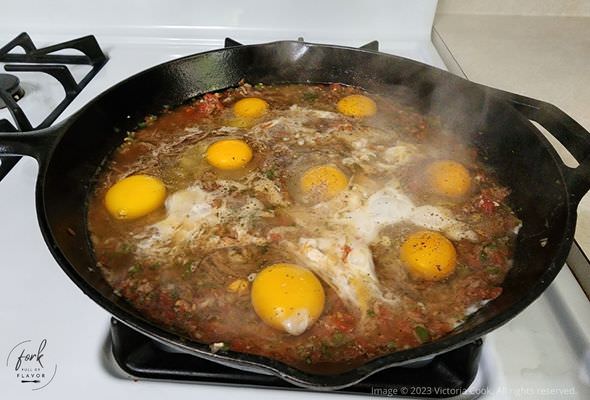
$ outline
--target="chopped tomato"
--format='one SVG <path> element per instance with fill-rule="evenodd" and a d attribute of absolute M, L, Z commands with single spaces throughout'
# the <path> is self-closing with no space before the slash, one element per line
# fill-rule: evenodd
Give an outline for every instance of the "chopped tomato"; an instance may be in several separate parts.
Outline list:
<path fill-rule="evenodd" d="M 196 114 L 200 116 L 207 116 L 224 109 L 223 105 L 219 99 L 215 94 L 207 93 L 197 102 L 191 106 L 186 108 L 185 112 L 189 114 Z"/>
<path fill-rule="evenodd" d="M 497 206 L 495 202 L 492 200 L 482 195 L 478 205 L 484 213 L 489 214 L 493 213 Z"/>

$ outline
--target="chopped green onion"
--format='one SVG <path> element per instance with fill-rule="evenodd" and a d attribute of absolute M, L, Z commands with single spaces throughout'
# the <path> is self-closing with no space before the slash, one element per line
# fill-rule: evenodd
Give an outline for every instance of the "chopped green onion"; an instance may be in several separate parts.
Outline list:
<path fill-rule="evenodd" d="M 341 332 L 337 331 L 332 336 L 332 342 L 335 346 L 339 346 L 345 343 L 347 339 L 346 335 Z"/>
<path fill-rule="evenodd" d="M 496 275 L 500 273 L 500 269 L 499 267 L 491 266 L 489 267 L 487 267 L 486 270 L 489 274 L 494 275 Z"/>
<path fill-rule="evenodd" d="M 134 265 L 130 267 L 129 266 L 128 273 L 132 275 L 133 275 L 139 272 L 140 270 L 140 268 L 138 266 Z"/>
<path fill-rule="evenodd" d="M 420 325 L 415 327 L 415 332 L 417 336 L 422 343 L 426 342 L 430 340 L 430 334 L 428 330 L 424 327 Z"/>

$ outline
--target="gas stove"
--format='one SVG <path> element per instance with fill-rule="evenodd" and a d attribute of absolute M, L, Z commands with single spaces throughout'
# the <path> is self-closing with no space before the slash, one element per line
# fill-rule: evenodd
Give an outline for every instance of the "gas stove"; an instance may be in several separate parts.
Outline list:
<path fill-rule="evenodd" d="M 34 194 L 37 166 L 34 160 L 23 157 L 0 183 L 0 222 L 0 246 L 3 256 L 4 279 L 0 279 L 0 354 L 4 360 L 0 370 L 1 398 L 56 398 L 82 394 L 90 400 L 116 396 L 158 398 L 165 394 L 180 398 L 240 396 L 246 398 L 323 398 L 337 395 L 294 390 L 277 379 L 211 366 L 158 346 L 110 319 L 110 315 L 79 291 L 53 259 L 42 238 L 35 215 Z M 349 3 L 342 10 L 338 1 L 285 3 L 258 0 L 245 4 L 235 1 L 206 5 L 188 1 L 159 2 L 150 0 L 134 6 L 110 0 L 73 7 L 67 0 L 62 0 L 30 10 L 26 4 L 11 3 L 3 12 L 15 17 L 0 27 L 0 48 L 26 30 L 39 48 L 93 34 L 108 59 L 88 80 L 84 81 L 97 65 L 77 63 L 67 65 L 74 81 L 83 86 L 55 120 L 63 120 L 115 83 L 151 66 L 186 55 L 223 47 L 227 36 L 245 44 L 303 37 L 306 41 L 359 47 L 377 39 L 380 50 L 446 69 L 449 59 L 440 37 L 430 38 L 436 1 L 423 0 L 412 2 L 377 0 Z M 511 398 L 590 398 L 589 305 L 586 297 L 566 265 L 549 289 L 524 312 L 460 354 L 444 360 L 449 370 L 465 370 L 456 386 L 432 385 L 428 377 L 421 379 L 420 374 L 443 366 L 396 373 L 413 375 L 411 386 L 396 384 L 381 376 L 347 392 L 346 399 L 358 395 L 394 397 L 446 397 L 498 399 Z M 43 72 L 6 71 L 20 79 L 20 89 L 11 89 L 32 127 L 43 126 L 65 97 L 61 81 Z M 181 360 L 182 369 L 170 369 L 160 360 Z M 16 124 L 6 109 L 0 109 L 0 120 L 6 118 Z M 120 347 L 127 339 L 132 346 Z M 192 374 L 200 379 L 184 379 Z M 452 71 L 461 69 L 450 65 Z"/>

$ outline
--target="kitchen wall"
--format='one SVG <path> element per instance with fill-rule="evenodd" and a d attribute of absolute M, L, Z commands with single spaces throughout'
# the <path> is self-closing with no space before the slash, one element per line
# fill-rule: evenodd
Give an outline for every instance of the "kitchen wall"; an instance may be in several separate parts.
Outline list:
<path fill-rule="evenodd" d="M 437 14 L 484 14 L 507 15 L 548 16 L 590 16 L 590 0 L 439 0 Z"/>

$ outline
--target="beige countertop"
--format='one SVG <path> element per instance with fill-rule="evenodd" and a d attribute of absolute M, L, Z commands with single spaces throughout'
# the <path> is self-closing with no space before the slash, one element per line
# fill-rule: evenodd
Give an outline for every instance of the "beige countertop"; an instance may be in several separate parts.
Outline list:
<path fill-rule="evenodd" d="M 472 15 L 443 14 L 436 17 L 434 35 L 438 34 L 467 77 L 473 81 L 549 102 L 559 107 L 590 131 L 590 17 L 550 17 L 528 16 Z M 576 240 L 590 257 L 590 195 L 586 194 L 579 207 Z"/>

